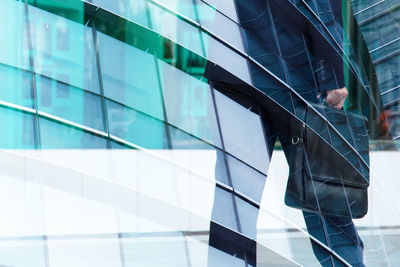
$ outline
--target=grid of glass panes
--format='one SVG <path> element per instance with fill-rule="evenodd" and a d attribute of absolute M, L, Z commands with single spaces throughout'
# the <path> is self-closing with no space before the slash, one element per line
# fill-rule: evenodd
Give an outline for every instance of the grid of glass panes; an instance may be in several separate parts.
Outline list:
<path fill-rule="evenodd" d="M 4 10 L 14 10 L 17 16 L 5 17 L 5 24 L 21 28 L 4 46 L 16 50 L 17 62 L 14 56 L 4 58 L 0 75 L 4 75 L 7 85 L 21 89 L 11 93 L 6 89 L 1 99 L 19 107 L 1 107 L 1 116 L 13 126 L 3 132 L 3 147 L 34 148 L 100 148 L 130 146 L 154 149 L 175 149 L 190 148 L 211 149 L 223 154 L 222 173 L 218 181 L 230 186 L 259 202 L 268 164 L 268 153 L 257 106 L 252 113 L 209 86 L 204 77 L 191 75 L 181 67 L 174 66 L 174 56 L 162 58 L 127 44 L 98 30 L 95 21 L 84 21 L 84 16 L 67 19 L 22 2 L 5 2 Z M 135 1 L 135 8 L 117 11 L 129 13 L 123 15 L 131 19 L 138 19 L 137 23 L 146 26 L 218 64 L 246 82 L 258 84 L 254 73 L 266 71 L 252 62 L 252 75 L 248 69 L 247 58 L 240 53 L 250 49 L 243 44 L 237 17 L 227 18 L 224 13 L 235 14 L 233 2 L 229 5 L 197 1 L 196 8 L 189 1 L 187 6 L 179 5 L 184 15 L 200 24 L 197 28 L 166 11 L 157 1 Z M 264 63 L 257 53 L 250 55 L 260 61 L 262 65 L 294 88 L 302 86 L 298 77 L 313 77 L 308 48 L 300 44 L 304 72 L 299 73 L 289 60 L 293 51 L 286 51 L 284 47 L 279 47 L 280 39 L 275 39 L 277 52 L 274 66 Z M 245 201 L 219 187 L 216 194 L 223 199 L 225 195 L 232 196 L 231 208 L 236 210 L 213 220 L 253 238 L 255 234 L 240 219 L 257 213 L 257 206 L 251 201 Z M 275 21 L 269 28 L 283 36 L 290 32 Z M 316 85 L 310 80 L 311 88 L 305 88 L 300 95 L 307 99 Z M 243 182 L 242 174 L 250 181 L 261 186 L 256 190 Z M 271 86 L 270 90 L 282 86 L 272 78 L 268 82 Z M 301 98 L 287 91 L 288 99 L 302 102 Z M 318 115 L 313 122 L 325 125 Z M 163 27 L 165 20 L 176 27 Z M 226 48 L 221 40 L 225 41 L 235 49 Z M 228 216 L 241 213 L 238 220 Z M 307 108 L 304 102 L 302 107 L 297 106 L 298 111 Z M 297 113 L 288 102 L 287 109 Z M 253 129 L 250 137 L 244 129 Z M 83 4 L 75 7 L 82 13 Z M 331 129 L 321 129 L 320 135 Z M 208 4 L 217 5 L 218 11 Z M 210 32 L 222 39 L 218 41 Z M 288 72 L 291 76 L 285 76 L 282 72 Z M 99 5 L 106 7 L 105 1 Z"/>

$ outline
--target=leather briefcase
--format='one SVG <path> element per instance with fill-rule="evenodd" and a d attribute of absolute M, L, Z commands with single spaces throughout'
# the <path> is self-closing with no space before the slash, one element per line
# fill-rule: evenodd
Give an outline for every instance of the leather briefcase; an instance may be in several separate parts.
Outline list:
<path fill-rule="evenodd" d="M 285 197 L 285 202 L 288 206 L 324 215 L 349 217 L 354 218 L 362 218 L 368 212 L 368 200 L 367 189 L 369 185 L 369 167 L 368 134 L 363 117 L 340 110 L 336 110 L 323 106 L 321 111 L 347 142 L 339 142 L 337 136 L 331 130 L 329 142 L 323 139 L 315 130 L 326 126 L 316 125 L 312 126 L 312 117 L 309 111 L 304 113 L 304 123 L 296 119 L 291 125 L 291 139 L 288 144 L 287 155 L 290 170 Z"/>

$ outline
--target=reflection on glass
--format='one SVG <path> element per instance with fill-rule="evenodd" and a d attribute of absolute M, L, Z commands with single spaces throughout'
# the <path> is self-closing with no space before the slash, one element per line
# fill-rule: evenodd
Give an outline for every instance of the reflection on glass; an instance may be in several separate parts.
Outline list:
<path fill-rule="evenodd" d="M 231 193 L 224 190 L 218 187 L 215 187 L 215 192 L 213 208 L 211 217 L 212 221 L 213 221 L 235 231 L 239 231 L 238 220 L 238 216 L 237 211 L 235 203 L 234 205 L 235 198 Z"/>
<path fill-rule="evenodd" d="M 93 94 L 60 82 L 42 76 L 36 75 L 36 84 L 38 109 L 51 114 L 74 122 L 83 125 L 99 130 L 104 131 L 103 117 L 102 113 L 101 100 L 99 96 Z"/>
<path fill-rule="evenodd" d="M 196 5 L 200 23 L 203 27 L 215 34 L 230 44 L 242 51 L 244 51 L 244 49 L 239 26 L 234 22 L 222 14 L 217 11 L 212 7 L 205 3 L 200 0 L 196 0 Z M 233 1 L 227 1 L 225 5 L 233 5 Z"/>
<path fill-rule="evenodd" d="M 194 8 L 193 0 L 161 0 L 163 1 L 158 0 L 158 2 L 179 13 L 195 21 L 196 21 L 196 18 Z"/>
<path fill-rule="evenodd" d="M 275 17 L 274 24 L 277 36 L 277 40 L 279 43 L 280 52 L 284 61 L 284 66 L 287 76 L 287 81 L 291 87 L 295 89 L 302 97 L 311 102 L 316 102 L 316 85 L 311 66 L 309 51 L 308 47 L 305 46 L 307 36 L 301 31 L 299 31 L 299 26 L 297 22 L 289 23 L 285 17 L 289 15 L 277 8 L 276 12 L 270 15 Z M 325 71 L 329 73 L 331 72 Z"/>
<path fill-rule="evenodd" d="M 86 89 L 93 92 L 100 93 L 99 86 L 96 61 L 92 29 L 70 20 L 34 7 L 29 6 L 30 21 L 35 67 L 35 72 L 72 85 L 76 87 Z M 77 15 L 83 6 L 78 5 Z M 60 5 L 59 9 L 64 10 Z"/>
<path fill-rule="evenodd" d="M 227 97 L 221 93 L 215 90 L 216 103 L 218 108 L 218 112 L 220 121 L 222 134 L 226 150 L 233 155 L 249 164 L 262 172 L 266 173 L 268 166 L 268 154 L 260 118 L 258 115 L 252 112 Z"/>
<path fill-rule="evenodd" d="M 32 149 L 35 147 L 34 138 L 34 120 L 32 115 L 3 107 L 0 107 L 0 123 L 4 126 L 0 132 L 0 147 L 8 149 Z"/>
<path fill-rule="evenodd" d="M 202 44 L 201 45 L 200 33 L 199 29 L 192 25 L 191 25 L 179 18 L 175 15 L 170 13 L 151 3 L 149 3 L 149 10 L 151 17 L 152 29 L 160 34 L 165 37 L 170 39 L 175 42 L 194 52 L 199 55 L 203 55 Z"/>
<path fill-rule="evenodd" d="M 240 161 L 231 156 L 227 156 L 233 187 L 236 190 L 246 195 L 250 198 L 260 203 L 264 187 L 266 176 Z M 267 160 L 266 163 L 268 169 L 269 162 Z"/>
<path fill-rule="evenodd" d="M 283 257 L 284 257 L 303 266 L 312 266 L 317 267 L 322 266 L 314 255 L 314 254 L 309 237 L 306 232 L 302 231 L 300 228 L 301 225 L 294 225 L 292 220 L 301 217 L 300 212 L 297 217 L 290 218 L 286 221 L 269 212 L 262 210 L 260 210 L 257 226 L 257 242 L 261 245 L 274 251 Z M 257 258 L 258 262 L 262 261 L 262 255 L 258 253 Z M 321 253 L 328 254 L 325 249 L 321 247 Z M 304 224 L 303 220 L 302 224 Z"/>
<path fill-rule="evenodd" d="M 4 25 L 0 29 L 0 37 L 2 41 L 0 43 L 0 63 L 18 68 L 27 70 L 30 69 L 29 58 L 28 37 L 26 29 L 25 7 L 24 2 L 10 1 L 0 1 L 0 25 Z"/>
<path fill-rule="evenodd" d="M 163 88 L 164 99 L 165 103 L 168 122 L 173 125 L 191 134 L 215 145 L 219 147 L 221 146 L 218 130 L 213 102 L 209 85 L 201 81 L 165 62 L 158 60 L 159 65 L 160 77 Z"/>
<path fill-rule="evenodd" d="M 15 68 L 0 64 L 0 82 L 1 80 L 0 89 L 0 100 L 27 107 L 32 108 L 33 106 L 33 101 L 31 87 L 31 80 L 32 74 L 28 72 L 20 70 Z"/>
<path fill-rule="evenodd" d="M 252 239 L 256 239 L 256 233 L 258 213 L 259 212 L 258 208 L 245 201 L 242 199 L 235 196 L 235 200 L 239 219 L 241 228 L 241 233 Z"/>
<path fill-rule="evenodd" d="M 106 140 L 102 137 L 93 135 L 76 128 L 64 125 L 58 122 L 42 118 L 40 118 L 39 121 L 40 128 L 41 146 L 42 149 L 93 149 L 106 148 Z"/>
<path fill-rule="evenodd" d="M 157 149 L 168 148 L 168 140 L 166 136 L 165 127 L 163 122 L 139 112 L 109 100 L 106 101 L 107 108 L 107 112 L 110 130 L 110 134 L 118 137 L 145 148 Z"/>
<path fill-rule="evenodd" d="M 234 0 L 202 0 L 205 2 L 216 8 L 218 10 L 227 16 L 231 19 L 237 22 L 238 22 L 236 10 Z"/>
<path fill-rule="evenodd" d="M 227 47 L 223 44 L 211 36 L 203 32 L 202 31 L 202 36 L 204 43 L 207 59 L 216 64 L 222 67 L 236 76 L 249 84 L 253 84 L 252 83 L 246 58 L 243 57 Z"/>
<path fill-rule="evenodd" d="M 159 86 L 154 56 L 145 52 L 108 36 L 100 32 L 97 33 L 99 44 L 99 49 L 104 89 L 104 93 L 106 97 L 143 112 L 164 121 L 164 116 L 163 112 Z"/>
<path fill-rule="evenodd" d="M 171 138 L 172 149 L 180 149 L 197 150 L 195 149 L 213 150 L 215 149 L 212 145 L 208 144 L 197 138 L 177 128 L 170 126 L 168 128 Z"/>
<path fill-rule="evenodd" d="M 127 146 L 125 146 L 119 143 L 115 142 L 110 141 L 112 142 L 110 142 L 111 149 L 135 149 Z"/>
<path fill-rule="evenodd" d="M 168 157 L 178 164 L 182 165 L 196 173 L 201 175 L 208 180 L 221 182 L 227 185 L 230 185 L 227 173 L 227 169 L 225 163 L 223 151 L 209 144 L 202 141 L 197 138 L 182 131 L 174 127 L 169 126 L 169 130 L 171 138 L 172 150 L 168 151 Z"/>
<path fill-rule="evenodd" d="M 93 3 L 98 5 L 102 8 L 106 9 L 112 12 L 144 26 L 147 27 L 149 26 L 148 20 L 146 12 L 146 4 L 147 0 L 93 0 Z"/>

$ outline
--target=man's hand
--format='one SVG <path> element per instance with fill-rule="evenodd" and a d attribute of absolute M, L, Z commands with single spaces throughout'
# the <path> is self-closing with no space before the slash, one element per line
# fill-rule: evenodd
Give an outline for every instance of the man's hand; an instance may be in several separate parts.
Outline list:
<path fill-rule="evenodd" d="M 343 87 L 343 88 L 325 91 L 327 92 L 326 103 L 330 105 L 332 107 L 336 109 L 341 109 L 348 94 L 346 87 Z"/>

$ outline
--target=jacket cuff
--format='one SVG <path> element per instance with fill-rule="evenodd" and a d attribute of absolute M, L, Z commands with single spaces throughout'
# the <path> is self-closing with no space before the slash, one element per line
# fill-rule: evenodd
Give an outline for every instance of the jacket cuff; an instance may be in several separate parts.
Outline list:
<path fill-rule="evenodd" d="M 345 87 L 344 72 L 343 60 L 342 57 L 338 57 L 330 63 L 332 64 L 326 64 L 326 61 L 322 59 L 318 61 L 318 67 L 316 71 L 315 70 L 318 88 L 320 91 L 324 91 L 337 89 Z"/>

